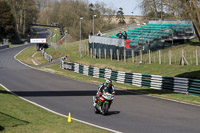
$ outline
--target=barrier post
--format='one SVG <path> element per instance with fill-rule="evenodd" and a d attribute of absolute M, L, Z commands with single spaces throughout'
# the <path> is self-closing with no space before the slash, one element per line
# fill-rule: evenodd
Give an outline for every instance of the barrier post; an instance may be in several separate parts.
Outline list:
<path fill-rule="evenodd" d="M 132 63 L 136 62 L 134 60 L 134 50 L 132 50 Z"/>
<path fill-rule="evenodd" d="M 163 63 L 161 61 L 161 51 L 159 49 L 159 64 Z"/>
<path fill-rule="evenodd" d="M 110 56 L 112 62 L 112 49 L 110 49 Z"/>
<path fill-rule="evenodd" d="M 96 59 L 97 52 L 96 51 L 96 47 L 94 50 L 94 57 L 92 58 Z"/>
<path fill-rule="evenodd" d="M 106 60 L 106 47 L 104 50 L 104 56 Z"/>
<path fill-rule="evenodd" d="M 198 50 L 196 48 L 196 65 L 198 65 Z"/>
<path fill-rule="evenodd" d="M 101 49 L 99 47 L 99 59 L 101 59 Z"/>
<path fill-rule="evenodd" d="M 170 49 L 168 55 L 169 53 L 169 65 L 171 65 L 171 51 Z"/>
<path fill-rule="evenodd" d="M 183 60 L 184 54 L 184 50 L 182 48 L 182 56 L 181 61 L 181 65 L 184 66 L 184 58 Z"/>
<path fill-rule="evenodd" d="M 140 50 L 140 63 L 143 63 L 143 59 L 142 50 Z"/>
<path fill-rule="evenodd" d="M 124 62 L 126 62 L 126 50 L 124 48 Z"/>
<path fill-rule="evenodd" d="M 149 64 L 151 64 L 151 51 L 149 49 Z"/>
<path fill-rule="evenodd" d="M 119 49 L 117 49 L 117 59 L 119 62 Z"/>
<path fill-rule="evenodd" d="M 92 48 L 90 48 L 90 55 L 92 59 Z"/>
<path fill-rule="evenodd" d="M 87 55 L 87 44 L 85 44 L 85 55 Z"/>

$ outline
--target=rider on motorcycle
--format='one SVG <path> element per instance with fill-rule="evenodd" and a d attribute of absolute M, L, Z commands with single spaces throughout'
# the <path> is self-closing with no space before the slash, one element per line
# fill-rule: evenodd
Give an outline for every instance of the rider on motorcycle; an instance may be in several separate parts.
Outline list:
<path fill-rule="evenodd" d="M 98 89 L 98 91 L 96 95 L 96 98 L 94 106 L 95 106 L 97 102 L 97 98 L 98 98 L 102 95 L 103 91 L 104 90 L 105 90 L 110 93 L 114 95 L 115 94 L 115 90 L 111 80 L 108 78 L 109 79 L 105 79 L 107 80 L 101 84 L 100 85 Z"/>

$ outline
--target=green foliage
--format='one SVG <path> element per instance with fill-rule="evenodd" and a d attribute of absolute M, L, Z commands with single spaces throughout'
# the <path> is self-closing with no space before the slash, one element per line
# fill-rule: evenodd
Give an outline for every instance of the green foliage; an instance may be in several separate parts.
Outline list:
<path fill-rule="evenodd" d="M 0 1 L 0 41 L 4 38 L 12 40 L 13 39 L 15 39 L 16 35 L 15 20 L 11 11 L 11 9 L 8 4 L 4 1 Z"/>
<path fill-rule="evenodd" d="M 36 22 L 37 17 L 38 13 L 38 8 L 35 1 L 37 0 L 6 0 L 6 1 L 9 5 L 13 14 L 14 18 L 16 22 L 15 26 L 16 28 L 17 33 L 19 34 L 19 37 L 26 37 L 30 33 L 31 25 Z"/>

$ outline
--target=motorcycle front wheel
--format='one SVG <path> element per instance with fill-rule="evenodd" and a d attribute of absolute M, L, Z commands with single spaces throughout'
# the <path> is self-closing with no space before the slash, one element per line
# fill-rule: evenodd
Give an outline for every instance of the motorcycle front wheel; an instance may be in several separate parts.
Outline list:
<path fill-rule="evenodd" d="M 102 106 L 102 114 L 105 115 L 108 113 L 109 105 L 109 103 L 105 103 L 105 101 Z"/>

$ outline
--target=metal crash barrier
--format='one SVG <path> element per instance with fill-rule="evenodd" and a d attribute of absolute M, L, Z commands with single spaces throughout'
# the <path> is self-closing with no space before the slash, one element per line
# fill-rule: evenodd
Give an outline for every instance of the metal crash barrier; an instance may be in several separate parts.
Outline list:
<path fill-rule="evenodd" d="M 136 73 L 131 73 L 119 71 L 116 71 L 111 69 L 107 69 L 95 67 L 93 67 L 76 63 L 68 62 L 64 62 L 62 59 L 60 65 L 62 69 L 66 69 L 69 70 L 88 76 L 92 76 L 96 78 L 110 78 L 110 79 L 119 83 L 124 83 L 129 84 L 140 87 L 150 88 L 160 90 L 167 90 L 171 92 L 175 92 L 178 93 L 195 95 L 200 96 L 200 80 L 194 79 L 175 77 L 170 77 L 155 75 L 151 75 Z"/>

